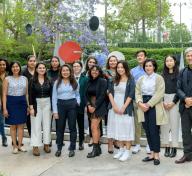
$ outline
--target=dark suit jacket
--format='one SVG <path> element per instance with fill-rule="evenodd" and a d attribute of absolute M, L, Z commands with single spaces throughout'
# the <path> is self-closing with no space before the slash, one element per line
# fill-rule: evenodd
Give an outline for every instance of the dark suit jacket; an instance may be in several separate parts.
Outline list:
<path fill-rule="evenodd" d="M 192 93 L 192 82 L 188 80 L 190 79 L 189 77 L 190 75 L 188 74 L 189 70 L 188 66 L 187 68 L 186 66 L 184 69 L 180 71 L 179 77 L 177 83 L 177 95 L 179 96 L 180 100 L 179 109 L 180 113 L 184 113 L 183 112 L 185 108 L 185 98 L 190 97 L 191 97 Z M 189 71 L 192 73 L 192 70 Z"/>
<path fill-rule="evenodd" d="M 125 103 L 128 97 L 129 97 L 133 99 L 134 99 L 135 95 L 135 85 L 134 78 L 133 80 L 132 78 L 128 80 L 126 84 L 125 96 L 124 97 L 124 103 Z M 125 110 L 124 114 L 128 114 L 129 116 L 133 116 L 133 102 L 132 100 Z M 109 86 L 108 93 L 111 93 L 113 96 L 114 98 L 114 83 L 111 82 L 111 85 Z M 110 103 L 109 102 L 108 109 L 111 109 L 112 108 L 112 104 Z"/>
<path fill-rule="evenodd" d="M 106 101 L 107 89 L 107 81 L 103 78 L 98 78 L 96 89 L 96 96 L 95 111 L 95 115 L 98 117 L 105 117 L 105 116 L 107 113 L 107 105 Z M 87 105 L 91 104 L 92 106 L 91 100 L 91 96 L 90 98 L 87 92 L 88 87 L 91 85 L 91 81 L 89 79 L 87 85 L 86 89 L 85 93 L 86 92 L 85 96 L 86 100 L 86 105 Z"/>

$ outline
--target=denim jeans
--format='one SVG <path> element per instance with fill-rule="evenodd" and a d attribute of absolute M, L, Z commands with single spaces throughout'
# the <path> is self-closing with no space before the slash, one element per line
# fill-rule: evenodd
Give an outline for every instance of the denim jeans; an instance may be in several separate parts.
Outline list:
<path fill-rule="evenodd" d="M 0 133 L 2 136 L 2 138 L 5 138 L 4 123 L 4 119 L 1 108 L 0 111 Z"/>

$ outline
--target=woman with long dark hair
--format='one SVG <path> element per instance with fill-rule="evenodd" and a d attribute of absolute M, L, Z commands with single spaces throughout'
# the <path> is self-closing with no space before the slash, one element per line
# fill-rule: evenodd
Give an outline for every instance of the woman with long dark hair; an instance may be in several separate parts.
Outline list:
<path fill-rule="evenodd" d="M 29 84 L 29 103 L 30 107 L 31 123 L 31 146 L 33 146 L 33 155 L 35 156 L 39 156 L 40 154 L 39 147 L 42 146 L 42 141 L 43 141 L 45 154 L 46 153 L 50 153 L 51 151 L 49 147 L 49 146 L 51 139 L 50 129 L 51 123 L 51 99 L 52 87 L 46 73 L 46 65 L 43 63 L 39 63 L 36 65 L 34 77 L 31 80 Z M 42 139 L 42 134 L 41 129 L 43 129 L 43 140 Z"/>
<path fill-rule="evenodd" d="M 77 134 L 76 125 L 77 107 L 79 106 L 80 102 L 79 89 L 77 81 L 75 80 L 73 72 L 70 66 L 66 64 L 65 64 L 61 67 L 58 79 L 55 82 L 53 88 L 52 100 L 53 112 L 53 116 L 56 120 L 56 133 L 57 137 L 56 141 L 57 145 L 57 151 L 55 154 L 56 157 L 59 157 L 61 154 L 63 144 L 64 134 L 66 123 L 68 120 L 68 124 L 70 133 L 70 136 L 69 157 L 73 157 L 75 154 L 74 150 L 76 149 L 76 142 Z"/>
<path fill-rule="evenodd" d="M 47 72 L 47 75 L 52 84 L 52 86 L 57 79 L 58 79 L 60 66 L 60 61 L 58 57 L 57 56 L 53 56 L 50 61 L 50 68 Z"/>
<path fill-rule="evenodd" d="M 2 146 L 6 147 L 8 146 L 7 142 L 7 138 L 5 134 L 4 127 L 4 119 L 2 111 L 3 107 L 2 106 L 2 87 L 3 81 L 7 75 L 7 73 L 9 69 L 9 65 L 7 60 L 2 58 L 0 58 L 0 133 L 2 137 Z"/>
<path fill-rule="evenodd" d="M 85 84 L 86 85 L 89 78 L 89 69 L 93 67 L 91 66 L 97 65 L 98 62 L 97 61 L 95 57 L 93 56 L 89 56 L 86 62 L 85 67 L 85 71 L 81 74 L 83 75 L 81 75 L 84 80 Z M 91 147 L 92 147 L 93 143 L 92 137 L 91 124 L 90 118 L 88 117 L 89 132 L 90 140 L 88 146 Z M 100 132 L 101 136 L 103 135 L 102 124 L 102 120 L 100 123 Z M 89 115 L 89 114 L 90 113 L 86 114 Z"/>
<path fill-rule="evenodd" d="M 165 57 L 164 62 L 164 66 L 162 75 L 164 79 L 165 83 L 165 88 L 164 103 L 164 107 L 166 111 L 169 121 L 168 119 L 168 124 L 164 125 L 161 126 L 161 130 L 162 142 L 165 146 L 165 151 L 164 156 L 167 157 L 175 157 L 177 153 L 178 142 L 179 138 L 179 129 L 180 119 L 179 108 L 178 104 L 179 98 L 176 93 L 177 93 L 177 81 L 179 73 L 179 71 L 176 59 L 174 56 L 169 55 Z M 169 138 L 171 132 L 171 139 L 172 141 L 170 146 Z"/>
<path fill-rule="evenodd" d="M 25 69 L 22 73 L 22 75 L 26 77 L 28 80 L 29 83 L 30 81 L 33 77 L 35 72 L 36 62 L 36 57 L 33 55 L 29 55 L 27 58 L 27 68 L 25 68 Z M 27 117 L 27 121 L 26 123 L 28 131 L 29 136 L 31 136 L 31 124 L 30 113 Z"/>
<path fill-rule="evenodd" d="M 120 148 L 118 151 L 114 156 L 115 159 L 119 159 L 121 161 L 126 161 L 131 155 L 130 149 L 131 147 L 131 143 L 134 139 L 134 127 L 133 106 L 133 101 L 135 94 L 135 85 L 134 80 L 131 76 L 127 62 L 122 60 L 117 63 L 116 74 L 114 81 L 114 82 L 109 89 L 110 109 L 108 115 L 108 137 L 119 141 Z"/>
<path fill-rule="evenodd" d="M 105 118 L 105 116 L 107 113 L 106 95 L 107 87 L 107 82 L 103 77 L 103 73 L 101 69 L 98 65 L 93 65 L 89 70 L 89 78 L 86 89 L 86 101 L 88 117 L 90 119 L 91 123 L 91 129 L 93 141 L 93 148 L 92 152 L 88 153 L 87 158 L 92 158 L 100 155 L 101 154 L 101 150 L 100 145 L 99 143 L 101 134 L 100 129 L 100 124 L 101 120 Z"/>
<path fill-rule="evenodd" d="M 3 82 L 3 114 L 5 118 L 5 123 L 10 125 L 10 132 L 13 143 L 13 149 L 12 153 L 17 155 L 18 151 L 22 151 L 20 152 L 26 152 L 26 149 L 22 145 L 24 129 L 24 124 L 26 123 L 27 117 L 28 97 L 28 82 L 26 77 L 22 76 L 21 75 L 21 66 L 19 62 L 15 61 L 12 61 L 10 65 L 9 76 L 6 77 Z M 17 142 L 17 133 L 18 135 L 18 145 Z"/>
<path fill-rule="evenodd" d="M 116 69 L 118 61 L 117 57 L 112 55 L 113 56 L 110 56 L 107 60 L 106 66 L 106 70 L 104 70 L 104 76 L 107 80 L 108 88 L 109 86 L 114 79 L 116 74 Z M 117 148 L 118 149 L 119 148 L 117 144 L 116 145 L 117 141 L 112 141 L 114 140 L 109 138 L 108 141 L 108 153 L 113 154 L 114 150 L 113 152 L 113 143 L 116 149 Z M 107 126 L 108 120 L 108 114 L 105 119 L 105 126 Z M 109 104 L 109 100 L 108 98 L 108 102 Z"/>
<path fill-rule="evenodd" d="M 58 79 L 60 67 L 60 61 L 59 57 L 55 56 L 53 56 L 50 61 L 50 68 L 47 72 L 47 75 L 51 83 L 52 87 L 53 87 L 55 81 Z M 54 121 L 52 117 L 51 124 L 51 131 L 56 128 L 56 124 L 55 119 Z M 52 145 L 52 139 L 50 145 L 51 147 Z M 63 144 L 64 146 L 64 143 Z"/>

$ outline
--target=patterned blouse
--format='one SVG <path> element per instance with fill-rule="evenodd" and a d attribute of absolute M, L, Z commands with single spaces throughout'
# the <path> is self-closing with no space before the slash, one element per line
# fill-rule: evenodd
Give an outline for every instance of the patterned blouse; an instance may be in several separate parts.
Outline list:
<path fill-rule="evenodd" d="M 16 78 L 12 76 L 9 76 L 4 79 L 7 79 L 8 83 L 8 95 L 13 96 L 22 96 L 26 94 L 27 82 L 27 78 L 24 76 L 20 76 L 17 78 Z"/>

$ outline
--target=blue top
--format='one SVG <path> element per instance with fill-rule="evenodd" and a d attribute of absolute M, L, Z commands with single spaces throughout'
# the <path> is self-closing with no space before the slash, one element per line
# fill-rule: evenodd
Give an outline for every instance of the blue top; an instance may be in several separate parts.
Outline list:
<path fill-rule="evenodd" d="M 76 90 L 73 90 L 72 85 L 71 87 L 70 83 L 64 84 L 63 80 L 57 89 L 57 86 L 56 88 L 57 82 L 56 80 L 53 87 L 52 97 L 52 101 L 53 113 L 58 113 L 57 105 L 57 101 L 58 99 L 65 100 L 74 99 L 74 98 L 76 99 L 78 104 L 80 104 L 79 85 Z"/>
<path fill-rule="evenodd" d="M 137 82 L 141 76 L 145 75 L 146 74 L 143 68 L 143 66 L 142 68 L 139 64 L 138 66 L 133 68 L 132 70 L 131 68 L 131 74 L 133 77 L 135 81 L 136 84 Z"/>

